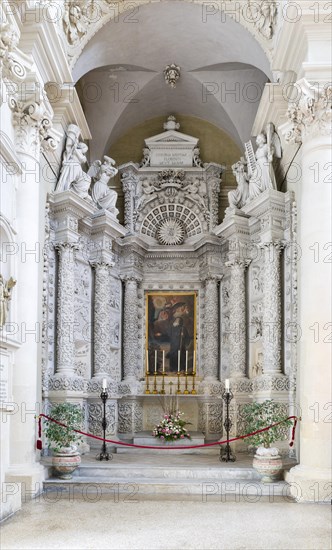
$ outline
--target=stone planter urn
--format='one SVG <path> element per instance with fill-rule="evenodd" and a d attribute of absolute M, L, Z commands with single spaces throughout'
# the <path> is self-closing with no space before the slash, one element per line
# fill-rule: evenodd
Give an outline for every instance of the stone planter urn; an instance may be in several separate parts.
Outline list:
<path fill-rule="evenodd" d="M 81 457 L 75 445 L 72 446 L 59 449 L 59 451 L 55 452 L 52 459 L 52 463 L 56 476 L 62 479 L 72 479 L 72 474 L 75 470 L 81 463 Z"/>
<path fill-rule="evenodd" d="M 277 448 L 273 447 L 266 448 L 264 447 L 258 447 L 255 455 L 253 461 L 253 466 L 258 472 L 262 476 L 260 480 L 264 483 L 270 483 L 278 481 L 280 478 L 282 470 L 282 459 Z"/>

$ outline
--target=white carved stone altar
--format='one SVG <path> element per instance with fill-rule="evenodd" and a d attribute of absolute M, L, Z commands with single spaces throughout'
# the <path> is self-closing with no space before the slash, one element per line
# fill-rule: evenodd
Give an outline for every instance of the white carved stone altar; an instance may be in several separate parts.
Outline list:
<path fill-rule="evenodd" d="M 213 163 L 204 163 L 200 158 L 198 139 L 180 132 L 175 118 L 171 116 L 164 125 L 164 132 L 145 140 L 141 164 L 129 162 L 119 167 L 124 195 L 124 227 L 117 222 L 116 196 L 107 190 L 107 180 L 118 171 L 109 157 L 97 162 L 86 173 L 80 154 L 87 151 L 79 140 L 79 129 L 74 129 L 64 156 L 65 162 L 56 190 L 49 198 L 46 222 L 43 367 L 43 389 L 46 402 L 67 399 L 81 404 L 86 412 L 86 430 L 101 435 L 101 409 L 100 395 L 102 378 L 107 378 L 109 395 L 107 404 L 108 436 L 131 438 L 156 424 L 163 413 L 157 395 L 146 395 L 147 327 L 146 297 L 148 292 L 178 293 L 195 292 L 198 304 L 195 311 L 196 395 L 181 395 L 179 403 L 194 430 L 204 434 L 206 440 L 215 440 L 223 436 L 223 403 L 221 395 L 225 378 L 230 378 L 234 398 L 231 404 L 232 434 L 243 433 L 242 405 L 252 399 L 261 400 L 270 397 L 277 400 L 287 413 L 293 407 L 296 370 L 296 250 L 292 245 L 296 232 L 296 207 L 292 192 L 281 193 L 269 185 L 269 176 L 265 174 L 264 185 L 255 196 L 247 190 L 243 201 L 243 185 L 252 185 L 253 177 L 246 176 L 248 159 L 241 159 L 233 169 L 242 173 L 238 178 L 239 189 L 229 197 L 230 205 L 222 224 L 218 218 L 218 205 L 223 166 Z M 177 383 L 176 373 L 165 376 L 165 393 L 175 392 Z M 75 172 L 70 165 L 73 146 L 77 148 Z M 100 200 L 100 181 L 106 201 Z M 161 388 L 161 376 L 157 376 L 159 392 Z"/>

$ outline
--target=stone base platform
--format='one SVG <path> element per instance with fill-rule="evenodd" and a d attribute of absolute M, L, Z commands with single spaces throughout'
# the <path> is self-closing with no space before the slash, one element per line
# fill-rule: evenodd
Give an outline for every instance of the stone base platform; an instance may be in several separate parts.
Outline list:
<path fill-rule="evenodd" d="M 119 454 L 125 453 L 136 454 L 159 454 L 166 452 L 168 454 L 200 454 L 210 449 L 209 447 L 205 448 L 191 449 L 172 449 L 172 447 L 182 446 L 201 445 L 205 443 L 204 436 L 202 433 L 196 432 L 191 433 L 191 439 L 185 438 L 185 439 L 172 442 L 164 442 L 159 439 L 151 435 L 151 432 L 142 432 L 135 434 L 133 440 L 134 445 L 153 446 L 162 448 L 162 452 L 157 449 L 143 449 L 131 447 L 119 446 L 116 447 L 116 453 Z M 218 445 L 215 449 L 219 449 Z"/>
<path fill-rule="evenodd" d="M 257 502 L 261 498 L 268 498 L 271 502 L 275 498 L 282 498 L 288 501 L 292 500 L 289 485 L 283 480 L 270 484 L 260 483 L 259 476 L 252 466 L 252 458 L 245 454 L 237 456 L 237 461 L 233 463 L 224 463 L 219 461 L 219 453 L 205 455 L 170 456 L 170 452 L 159 451 L 164 455 L 159 456 L 144 454 L 135 455 L 131 454 L 114 454 L 112 461 L 97 461 L 91 453 L 82 457 L 82 464 L 74 473 L 71 480 L 63 480 L 51 477 L 43 483 L 47 494 L 68 497 L 72 493 L 85 495 L 89 498 L 115 498 L 121 494 L 123 498 L 134 501 L 153 498 L 200 500 L 207 502 L 211 500 L 224 500 L 232 495 L 236 499 L 246 499 L 251 502 Z M 296 462 L 288 460 L 285 464 L 285 471 L 293 466 Z M 51 459 L 47 458 L 43 461 L 46 465 L 50 465 Z"/>

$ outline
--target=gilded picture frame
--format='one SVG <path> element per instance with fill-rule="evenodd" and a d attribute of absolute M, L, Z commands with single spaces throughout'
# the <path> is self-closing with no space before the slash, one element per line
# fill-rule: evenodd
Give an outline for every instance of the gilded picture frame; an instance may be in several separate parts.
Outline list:
<path fill-rule="evenodd" d="M 190 374 L 196 371 L 196 359 L 197 355 L 196 344 L 196 322 L 197 292 L 193 291 L 184 292 L 178 291 L 145 291 L 146 315 L 146 336 L 145 371 L 152 374 L 156 372 L 158 376 L 163 374 L 171 376 L 179 374 L 184 375 L 186 371 Z"/>

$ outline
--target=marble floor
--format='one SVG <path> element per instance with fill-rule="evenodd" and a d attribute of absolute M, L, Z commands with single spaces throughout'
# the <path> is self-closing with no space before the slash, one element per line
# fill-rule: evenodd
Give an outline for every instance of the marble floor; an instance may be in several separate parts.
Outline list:
<path fill-rule="evenodd" d="M 122 496 L 89 494 L 83 495 L 67 494 L 58 499 L 57 493 L 53 499 L 49 493 L 23 505 L 23 509 L 3 524 L 1 530 L 1 550 L 42 549 L 144 549 L 172 550 L 176 549 L 261 550 L 331 550 L 331 527 L 330 506 L 317 504 L 299 504 L 279 498 L 235 502 L 232 495 L 225 499 L 205 499 L 199 498 L 195 501 L 146 499 L 137 494 L 134 499 L 126 499 Z"/>

